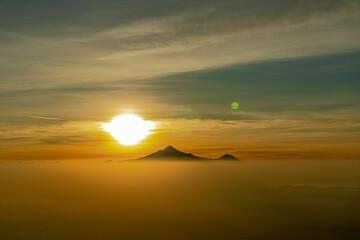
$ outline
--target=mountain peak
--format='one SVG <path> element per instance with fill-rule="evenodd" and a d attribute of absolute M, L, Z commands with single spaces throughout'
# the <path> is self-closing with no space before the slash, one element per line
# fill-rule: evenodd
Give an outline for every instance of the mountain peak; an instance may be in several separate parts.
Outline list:
<path fill-rule="evenodd" d="M 217 159 L 220 160 L 239 160 L 237 158 L 229 154 L 226 154 L 224 155 Z"/>
<path fill-rule="evenodd" d="M 170 145 L 165 148 L 154 153 L 149 155 L 142 158 L 140 159 L 169 159 L 173 158 L 177 159 L 181 158 L 182 159 L 187 159 L 191 160 L 191 159 L 195 160 L 206 159 L 190 154 L 192 153 L 185 153 L 174 148 L 174 147 Z"/>
<path fill-rule="evenodd" d="M 180 151 L 173 147 L 174 146 L 169 145 L 169 146 L 162 150 L 159 151 L 163 153 L 163 154 L 174 155 L 184 154 L 184 153 Z"/>
<path fill-rule="evenodd" d="M 168 146 L 164 149 L 162 150 L 172 150 L 173 151 L 174 150 L 179 151 L 177 149 L 170 145 Z"/>

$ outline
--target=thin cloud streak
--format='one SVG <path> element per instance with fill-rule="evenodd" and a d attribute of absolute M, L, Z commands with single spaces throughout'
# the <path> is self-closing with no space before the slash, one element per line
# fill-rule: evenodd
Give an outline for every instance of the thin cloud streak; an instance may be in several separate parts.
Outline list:
<path fill-rule="evenodd" d="M 65 119 L 59 118 L 50 117 L 38 116 L 25 116 L 29 118 L 39 119 L 50 120 L 62 121 Z"/>

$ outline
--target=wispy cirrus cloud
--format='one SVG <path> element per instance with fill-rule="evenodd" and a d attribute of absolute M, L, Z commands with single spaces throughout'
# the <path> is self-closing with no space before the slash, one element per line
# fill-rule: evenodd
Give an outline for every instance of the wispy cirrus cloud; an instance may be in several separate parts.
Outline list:
<path fill-rule="evenodd" d="M 85 27 L 81 37 L 71 31 L 61 38 L 52 36 L 53 32 L 42 32 L 40 36 L 28 36 L 22 33 L 12 34 L 1 32 L 8 39 L 0 50 L 2 54 L 4 77 L 18 81 L 4 81 L 1 85 L 5 88 L 16 88 L 45 87 L 76 82 L 102 82 L 116 80 L 124 81 L 153 78 L 170 74 L 225 66 L 235 64 L 283 58 L 292 58 L 335 53 L 359 49 L 360 45 L 357 40 L 360 36 L 359 0 L 325 1 L 275 1 L 228 1 L 220 3 L 213 2 L 209 5 L 198 4 L 195 8 L 183 9 L 156 16 L 138 18 L 131 21 L 122 21 L 116 26 L 97 28 Z M 25 83 L 31 81 L 31 86 Z"/>
<path fill-rule="evenodd" d="M 92 34 L 86 38 L 72 39 L 76 42 L 91 43 L 110 48 L 117 49 L 127 57 L 130 51 L 134 54 L 157 54 L 163 54 L 182 51 L 211 44 L 228 40 L 239 35 L 247 35 L 253 32 L 270 30 L 274 32 L 285 32 L 294 27 L 316 25 L 320 26 L 324 24 L 337 23 L 346 20 L 358 18 L 360 13 L 359 2 L 351 0 L 335 1 L 293 1 L 289 2 L 279 1 L 243 1 L 212 5 L 208 7 L 178 13 L 168 16 L 156 17 L 138 20 Z"/>

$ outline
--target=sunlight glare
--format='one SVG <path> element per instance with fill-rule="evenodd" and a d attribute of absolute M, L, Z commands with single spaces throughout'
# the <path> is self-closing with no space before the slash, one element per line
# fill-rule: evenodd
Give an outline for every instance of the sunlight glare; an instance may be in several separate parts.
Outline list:
<path fill-rule="evenodd" d="M 126 146 L 130 146 L 138 144 L 141 140 L 145 139 L 149 135 L 150 135 L 155 128 L 155 123 L 152 121 L 145 121 L 140 117 L 134 114 L 123 114 L 114 118 L 111 122 L 102 124 L 102 128 L 112 136 L 116 140 L 121 144 Z"/>

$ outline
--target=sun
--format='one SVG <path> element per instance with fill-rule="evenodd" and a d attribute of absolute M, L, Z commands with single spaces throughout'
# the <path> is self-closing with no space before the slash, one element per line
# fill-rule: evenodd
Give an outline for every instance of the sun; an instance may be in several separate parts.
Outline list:
<path fill-rule="evenodd" d="M 134 114 L 123 114 L 113 118 L 111 122 L 102 124 L 103 130 L 107 132 L 116 140 L 121 144 L 127 146 L 131 146 L 137 144 L 144 139 L 149 135 L 150 135 L 155 128 L 155 123 L 152 121 L 148 121 L 144 120 L 140 117 Z"/>

